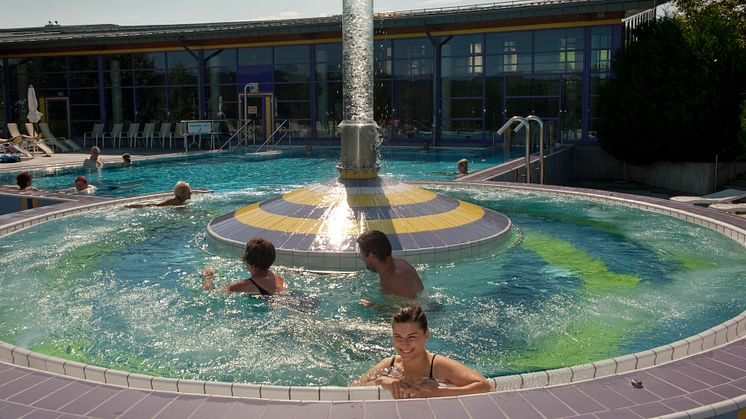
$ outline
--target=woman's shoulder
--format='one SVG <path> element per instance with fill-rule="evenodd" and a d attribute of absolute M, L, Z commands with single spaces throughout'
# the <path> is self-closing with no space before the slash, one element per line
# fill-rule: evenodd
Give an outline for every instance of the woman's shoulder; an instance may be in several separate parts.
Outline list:
<path fill-rule="evenodd" d="M 249 281 L 245 280 L 239 280 L 227 286 L 226 285 L 225 289 L 231 292 L 253 292 L 253 290 L 249 285 Z"/>

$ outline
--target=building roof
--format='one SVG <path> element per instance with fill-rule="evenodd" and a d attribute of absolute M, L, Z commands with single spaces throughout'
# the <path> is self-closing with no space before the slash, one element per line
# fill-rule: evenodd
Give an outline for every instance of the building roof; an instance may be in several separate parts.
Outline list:
<path fill-rule="evenodd" d="M 182 48 L 186 46 L 198 48 L 212 45 L 292 41 L 310 41 L 316 39 L 337 38 L 341 37 L 341 14 L 332 16 L 283 20 L 249 21 L 191 24 L 122 26 L 113 24 L 81 25 L 66 25 L 50 24 L 40 27 L 8 29 L 0 29 L 0 56 L 80 52 L 99 53 L 130 48 Z M 615 19 L 620 20 L 624 17 L 655 6 L 656 2 L 651 0 L 512 0 L 477 5 L 377 13 L 374 20 L 377 33 L 387 35 L 462 30 L 492 27 L 506 27 L 551 22 Z"/>

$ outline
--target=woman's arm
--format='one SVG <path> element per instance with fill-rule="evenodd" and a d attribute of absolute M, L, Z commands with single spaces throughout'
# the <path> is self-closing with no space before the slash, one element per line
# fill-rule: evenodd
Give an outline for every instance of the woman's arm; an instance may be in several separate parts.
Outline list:
<path fill-rule="evenodd" d="M 208 267 L 203 270 L 203 284 L 202 288 L 205 290 L 212 290 L 213 288 L 213 283 L 212 279 L 214 275 L 215 271 L 213 267 Z"/>
<path fill-rule="evenodd" d="M 391 358 L 388 358 L 381 361 L 372 367 L 364 374 L 357 380 L 350 385 L 353 386 L 367 386 L 380 385 L 375 381 L 380 377 L 381 377 L 385 369 L 389 367 L 391 363 Z"/>
<path fill-rule="evenodd" d="M 412 385 L 413 389 L 413 397 L 440 397 L 482 393 L 486 392 L 493 391 L 492 385 L 488 382 L 484 376 L 459 362 L 441 355 L 437 357 L 433 370 L 434 376 L 438 379 L 452 384 L 452 386 L 441 386 L 429 379 L 425 382 L 420 384 Z"/>
<path fill-rule="evenodd" d="M 412 397 L 414 389 L 410 384 L 399 379 L 385 375 L 385 371 L 391 366 L 391 358 L 386 358 L 371 368 L 356 381 L 350 385 L 355 386 L 368 386 L 379 385 L 391 392 L 393 398 L 399 399 Z"/>

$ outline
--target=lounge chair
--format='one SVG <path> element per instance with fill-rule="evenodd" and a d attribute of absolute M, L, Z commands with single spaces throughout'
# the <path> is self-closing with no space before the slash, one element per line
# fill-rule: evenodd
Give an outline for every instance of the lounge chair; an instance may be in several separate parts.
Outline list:
<path fill-rule="evenodd" d="M 153 147 L 155 129 L 156 123 L 146 123 L 141 134 L 144 139 L 145 145 L 147 147 Z"/>
<path fill-rule="evenodd" d="M 173 145 L 171 129 L 172 123 L 168 122 L 165 122 L 161 124 L 159 132 L 157 136 L 161 141 L 161 148 L 165 148 L 165 142 L 167 138 L 169 142 L 169 148 L 172 148 Z"/>
<path fill-rule="evenodd" d="M 100 138 L 103 146 L 104 130 L 104 123 L 95 123 L 91 131 L 84 133 L 83 142 L 83 148 L 86 148 L 86 142 L 88 138 L 91 138 L 97 147 Z"/>
<path fill-rule="evenodd" d="M 707 205 L 721 203 L 732 203 L 746 198 L 746 190 L 732 189 L 726 189 L 712 194 L 701 196 L 674 196 L 669 199 L 679 202 L 688 203 L 696 205 Z"/>
<path fill-rule="evenodd" d="M 726 212 L 737 214 L 742 213 L 746 213 L 746 203 L 717 203 L 709 206 L 711 208 Z"/>
<path fill-rule="evenodd" d="M 41 130 L 44 140 L 50 140 L 50 139 L 59 141 L 63 143 L 70 149 L 73 151 L 81 151 L 82 149 L 78 144 L 70 139 L 63 137 L 56 137 L 51 131 L 48 123 L 40 123 L 39 126 Z"/>
<path fill-rule="evenodd" d="M 68 152 L 72 151 L 70 147 L 53 136 L 45 135 L 42 131 L 42 140 L 48 145 L 53 148 L 55 152 Z M 26 123 L 25 126 L 27 133 L 31 136 L 36 138 L 37 134 L 32 123 Z"/>
<path fill-rule="evenodd" d="M 2 150 L 3 156 L 9 155 L 14 156 L 18 155 L 20 159 L 20 156 L 26 157 L 28 159 L 33 159 L 34 157 L 32 153 L 31 153 L 21 146 L 13 143 L 12 140 L 4 139 L 0 138 L 0 149 Z"/>
<path fill-rule="evenodd" d="M 129 140 L 129 148 L 136 146 L 136 142 L 138 137 L 142 137 L 142 133 L 139 133 L 140 123 L 131 122 L 128 127 L 128 130 L 125 137 Z"/>
<path fill-rule="evenodd" d="M 16 123 L 7 123 L 7 127 L 13 143 L 26 149 L 32 151 L 37 151 L 44 154 L 46 156 L 50 157 L 55 153 L 51 149 L 38 138 L 26 135 L 22 135 Z"/>
<path fill-rule="evenodd" d="M 112 147 L 117 147 L 121 147 L 123 123 L 114 123 L 112 127 L 112 131 L 102 134 L 102 146 L 105 146 L 105 141 L 108 135 L 111 139 L 112 143 Z M 117 145 L 118 142 L 118 146 Z"/>

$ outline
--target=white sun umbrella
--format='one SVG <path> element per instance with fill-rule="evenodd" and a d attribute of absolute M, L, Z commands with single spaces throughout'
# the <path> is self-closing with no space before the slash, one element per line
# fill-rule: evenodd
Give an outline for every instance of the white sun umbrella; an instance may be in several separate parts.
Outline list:
<path fill-rule="evenodd" d="M 29 85 L 28 90 L 28 107 L 29 111 L 27 117 L 29 121 L 35 124 L 38 123 L 43 115 L 38 109 L 38 103 L 34 87 L 31 85 Z"/>
<path fill-rule="evenodd" d="M 222 95 L 220 96 L 219 97 L 218 104 L 218 108 L 217 117 L 222 118 L 225 116 L 223 112 L 223 99 Z"/>

